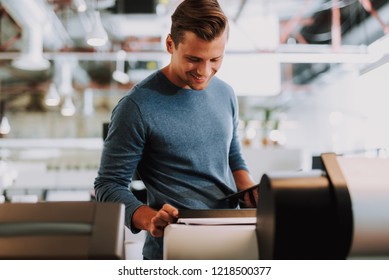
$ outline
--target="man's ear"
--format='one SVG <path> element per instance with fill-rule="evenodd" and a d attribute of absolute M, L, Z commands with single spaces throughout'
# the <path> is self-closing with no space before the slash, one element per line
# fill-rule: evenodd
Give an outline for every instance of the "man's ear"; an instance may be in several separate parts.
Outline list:
<path fill-rule="evenodd" d="M 166 39 L 166 48 L 169 53 L 172 54 L 174 46 L 174 42 L 173 41 L 170 34 L 169 33 Z"/>

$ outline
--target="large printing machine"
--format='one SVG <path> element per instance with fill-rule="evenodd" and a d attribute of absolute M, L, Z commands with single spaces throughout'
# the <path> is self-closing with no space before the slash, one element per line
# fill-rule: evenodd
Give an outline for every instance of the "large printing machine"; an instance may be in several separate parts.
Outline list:
<path fill-rule="evenodd" d="M 300 172 L 270 173 L 263 175 L 258 186 L 259 190 L 258 207 L 254 209 L 218 210 L 201 210 L 183 211 L 177 223 L 169 225 L 165 230 L 164 241 L 164 259 L 320 259 L 361 259 L 372 258 L 389 259 L 389 159 L 345 157 L 329 153 L 320 155 L 322 169 Z"/>

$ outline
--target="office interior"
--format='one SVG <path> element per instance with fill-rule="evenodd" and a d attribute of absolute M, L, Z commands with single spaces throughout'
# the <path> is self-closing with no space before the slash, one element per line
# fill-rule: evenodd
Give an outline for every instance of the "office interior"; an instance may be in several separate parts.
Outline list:
<path fill-rule="evenodd" d="M 168 63 L 169 57 L 164 48 L 164 41 L 169 30 L 170 15 L 181 0 L 0 0 L 0 203 L 20 203 L 94 201 L 93 183 L 97 173 L 103 142 L 103 125 L 109 122 L 112 108 L 136 83 Z M 340 157 L 380 161 L 379 166 L 385 166 L 389 154 L 389 131 L 387 127 L 389 97 L 387 83 L 389 68 L 389 1 L 382 0 L 218 0 L 230 20 L 230 36 L 222 68 L 217 75 L 232 85 L 239 101 L 240 133 L 243 155 L 255 181 L 259 183 L 263 175 L 272 172 L 311 172 L 316 158 L 325 153 L 334 153 Z M 126 228 L 124 247 L 126 259 L 140 259 L 144 233 L 133 234 Z M 377 194 L 381 199 L 388 198 L 388 179 L 381 171 L 372 181 L 383 186 Z M 142 182 L 136 179 L 129 188 L 140 193 L 144 190 Z M 375 196 L 374 189 L 369 191 L 369 182 L 365 182 L 367 194 Z M 382 213 L 380 222 L 389 224 L 388 217 Z M 388 238 L 382 237 L 385 247 L 389 243 Z M 87 41 L 97 34 L 99 40 Z M 388 250 L 379 256 L 389 257 Z"/>

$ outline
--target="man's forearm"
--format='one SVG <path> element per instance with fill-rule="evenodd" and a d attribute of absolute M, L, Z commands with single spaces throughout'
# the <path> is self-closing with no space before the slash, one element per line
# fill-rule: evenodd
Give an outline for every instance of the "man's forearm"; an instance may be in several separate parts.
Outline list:
<path fill-rule="evenodd" d="M 148 206 L 144 205 L 141 205 L 134 213 L 132 219 L 132 226 L 140 230 L 148 230 L 150 229 L 151 219 L 156 215 L 157 211 Z"/>
<path fill-rule="evenodd" d="M 237 170 L 233 172 L 233 176 L 237 187 L 239 191 L 245 190 L 246 189 L 254 185 L 255 183 L 252 178 L 248 171 L 244 170 Z"/>

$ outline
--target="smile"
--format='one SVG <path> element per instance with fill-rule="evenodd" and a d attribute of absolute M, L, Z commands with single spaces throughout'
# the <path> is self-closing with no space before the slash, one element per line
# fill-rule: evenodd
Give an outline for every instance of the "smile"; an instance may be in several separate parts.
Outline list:
<path fill-rule="evenodd" d="M 191 74 L 191 75 L 196 81 L 200 82 L 204 82 L 206 79 L 204 77 L 200 77 L 194 74 Z"/>

